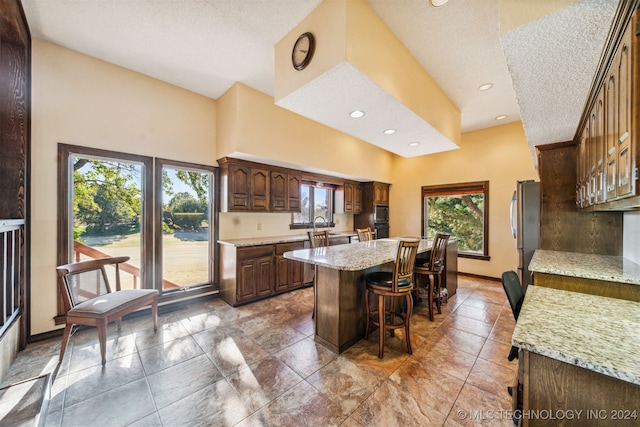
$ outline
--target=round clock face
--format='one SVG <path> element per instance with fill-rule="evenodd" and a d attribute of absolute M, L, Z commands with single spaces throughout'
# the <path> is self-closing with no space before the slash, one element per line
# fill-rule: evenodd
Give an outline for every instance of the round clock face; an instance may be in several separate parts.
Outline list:
<path fill-rule="evenodd" d="M 292 64 L 296 70 L 302 70 L 311 62 L 315 48 L 315 39 L 312 33 L 306 32 L 299 37 L 294 45 L 292 52 Z"/>

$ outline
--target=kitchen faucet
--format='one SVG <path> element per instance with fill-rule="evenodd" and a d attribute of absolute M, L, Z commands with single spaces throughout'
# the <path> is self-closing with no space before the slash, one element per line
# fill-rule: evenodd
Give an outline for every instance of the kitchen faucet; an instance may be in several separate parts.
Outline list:
<path fill-rule="evenodd" d="M 313 221 L 313 229 L 314 233 L 317 229 L 316 224 L 317 219 L 319 219 L 319 218 L 323 220 L 323 224 L 326 228 L 328 226 L 327 219 L 322 216 L 316 216 Z"/>

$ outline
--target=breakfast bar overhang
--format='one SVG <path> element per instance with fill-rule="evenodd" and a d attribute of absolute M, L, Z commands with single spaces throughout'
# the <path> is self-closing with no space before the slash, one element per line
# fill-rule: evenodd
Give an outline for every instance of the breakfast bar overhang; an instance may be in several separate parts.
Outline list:
<path fill-rule="evenodd" d="M 315 283 L 315 340 L 337 353 L 341 353 L 363 337 L 365 329 L 364 299 L 365 275 L 371 272 L 387 269 L 391 270 L 395 259 L 397 243 L 400 238 L 395 239 L 382 239 L 342 245 L 297 250 L 283 253 L 285 258 L 315 265 L 316 270 Z M 455 241 L 449 244 L 445 261 L 449 260 L 448 273 L 451 271 L 449 267 L 457 268 L 457 245 Z M 431 242 L 422 238 L 418 250 L 418 257 L 431 249 Z M 452 288 L 454 279 L 450 279 L 449 283 Z"/>

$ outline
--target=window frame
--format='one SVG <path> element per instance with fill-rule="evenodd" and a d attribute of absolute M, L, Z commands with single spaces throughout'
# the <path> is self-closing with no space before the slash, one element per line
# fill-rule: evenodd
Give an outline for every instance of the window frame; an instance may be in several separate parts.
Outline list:
<path fill-rule="evenodd" d="M 148 289 L 157 289 L 160 293 L 160 302 L 171 302 L 212 292 L 219 288 L 219 272 L 218 217 L 220 209 L 220 185 L 219 168 L 215 167 L 114 151 L 96 148 L 58 143 L 57 189 L 57 265 L 63 265 L 72 262 L 72 249 L 69 237 L 72 228 L 73 213 L 71 196 L 73 191 L 73 180 L 69 180 L 71 169 L 71 156 L 91 157 L 127 161 L 141 164 L 144 170 L 141 176 L 141 184 L 143 197 L 141 221 L 142 245 L 140 265 L 141 273 L 140 287 Z M 211 198 L 212 205 L 209 210 L 214 226 L 212 234 L 213 267 L 211 283 L 192 287 L 183 287 L 180 292 L 167 292 L 162 290 L 162 274 L 161 264 L 155 263 L 157 248 L 156 228 L 161 229 L 161 215 L 162 198 L 157 196 L 162 194 L 162 165 L 213 171 L 213 184 Z M 64 324 L 65 320 L 64 306 L 60 295 L 57 294 L 57 314 L 54 319 L 56 325 Z M 160 206 L 158 210 L 158 199 Z"/>
<path fill-rule="evenodd" d="M 421 187 L 421 204 L 422 208 L 421 223 L 421 229 L 424 234 L 425 228 L 425 200 L 427 197 L 440 196 L 453 196 L 469 194 L 483 194 L 484 198 L 483 227 L 483 254 L 478 254 L 458 250 L 458 257 L 490 261 L 489 248 L 489 181 L 477 181 L 471 182 L 448 184 L 433 185 Z"/>
<path fill-rule="evenodd" d="M 327 225 L 316 225 L 316 228 L 331 228 L 335 226 L 334 219 L 335 196 L 336 186 L 329 184 L 316 182 L 316 181 L 303 180 L 301 183 L 301 187 L 308 187 L 314 191 L 310 191 L 309 209 L 312 211 L 315 204 L 315 188 L 328 189 L 331 193 L 328 198 L 329 205 L 328 210 L 330 218 L 327 218 Z M 298 223 L 294 222 L 296 212 L 291 212 L 291 218 L 290 229 L 303 229 L 314 228 L 314 223 L 312 222 Z M 313 222 L 313 216 L 310 210 L 309 217 Z M 302 212 L 302 205 L 301 210 Z"/>

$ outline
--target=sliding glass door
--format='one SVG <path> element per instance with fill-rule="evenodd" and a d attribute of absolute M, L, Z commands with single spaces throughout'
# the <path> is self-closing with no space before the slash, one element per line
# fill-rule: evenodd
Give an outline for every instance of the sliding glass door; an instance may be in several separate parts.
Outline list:
<path fill-rule="evenodd" d="M 154 288 L 161 291 L 161 298 L 167 299 L 174 290 L 202 293 L 212 291 L 217 271 L 214 251 L 216 238 L 214 193 L 215 167 L 206 166 L 84 147 L 59 144 L 58 203 L 58 265 L 109 256 L 129 256 L 130 260 L 121 267 L 122 288 Z M 64 314 L 59 300 L 59 314 Z M 188 295 L 180 292 L 180 299 Z"/>

